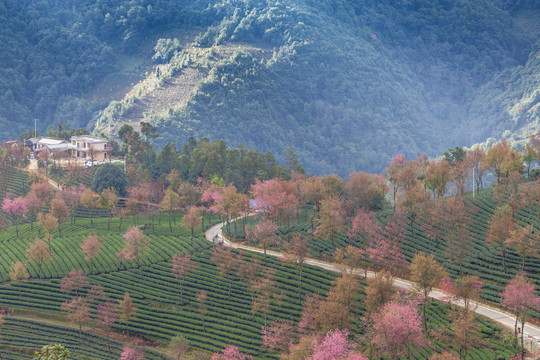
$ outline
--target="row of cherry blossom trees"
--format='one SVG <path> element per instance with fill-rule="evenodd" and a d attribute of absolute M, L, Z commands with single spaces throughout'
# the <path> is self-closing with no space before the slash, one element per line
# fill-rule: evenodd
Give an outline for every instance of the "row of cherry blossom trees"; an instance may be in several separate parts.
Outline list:
<path fill-rule="evenodd" d="M 290 320 L 276 319 L 262 328 L 263 348 L 280 353 L 281 359 L 329 359 L 347 360 L 367 358 L 354 348 L 361 347 L 370 358 L 374 355 L 397 359 L 403 356 L 410 357 L 410 349 L 420 346 L 430 346 L 430 341 L 438 340 L 454 346 L 459 359 L 465 359 L 472 349 L 483 343 L 480 326 L 474 319 L 474 312 L 482 287 L 482 282 L 478 276 L 468 276 L 452 280 L 431 254 L 418 253 L 411 264 L 411 276 L 415 285 L 416 293 L 408 294 L 394 288 L 392 275 L 384 270 L 368 280 L 363 301 L 366 312 L 363 318 L 364 328 L 360 344 L 353 342 L 348 329 L 353 328 L 354 308 L 359 307 L 358 298 L 360 284 L 354 275 L 346 273 L 336 280 L 325 299 L 316 293 L 306 296 L 300 320 L 295 326 Z M 508 283 L 502 297 L 502 305 L 516 314 L 516 342 L 520 333 L 523 352 L 523 331 L 518 332 L 518 320 L 522 330 L 529 315 L 539 309 L 540 300 L 535 293 L 534 286 L 522 273 Z M 450 311 L 451 322 L 447 325 L 434 324 L 435 328 L 428 328 L 425 311 L 429 293 L 434 286 L 440 286 L 447 295 L 447 302 L 457 301 L 461 306 Z M 250 355 L 241 353 L 236 347 L 231 346 L 213 356 L 213 360 L 253 359 Z M 456 355 L 446 351 L 446 358 L 455 359 Z M 419 312 L 419 308 L 424 308 L 423 315 Z"/>

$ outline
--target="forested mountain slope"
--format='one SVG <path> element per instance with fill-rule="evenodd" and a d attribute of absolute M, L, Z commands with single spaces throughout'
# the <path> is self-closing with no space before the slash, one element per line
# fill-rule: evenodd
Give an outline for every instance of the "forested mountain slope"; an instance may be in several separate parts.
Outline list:
<path fill-rule="evenodd" d="M 539 1 L 490 0 L 436 1 L 407 0 L 393 1 L 312 0 L 160 1 L 137 0 L 109 1 L 24 1 L 6 1 L 0 8 L 1 21 L 9 25 L 1 32 L 0 84 L 0 121 L 7 124 L 2 137 L 14 137 L 38 118 L 42 128 L 65 120 L 71 127 L 97 125 L 96 132 L 113 131 L 123 122 L 151 121 L 160 125 L 160 144 L 173 140 L 178 146 L 190 136 L 215 138 L 281 154 L 291 145 L 309 172 L 346 174 L 354 170 L 380 171 L 392 156 L 401 151 L 411 157 L 422 151 L 434 156 L 453 145 L 468 145 L 494 137 L 508 136 L 537 126 L 539 89 L 538 28 Z"/>

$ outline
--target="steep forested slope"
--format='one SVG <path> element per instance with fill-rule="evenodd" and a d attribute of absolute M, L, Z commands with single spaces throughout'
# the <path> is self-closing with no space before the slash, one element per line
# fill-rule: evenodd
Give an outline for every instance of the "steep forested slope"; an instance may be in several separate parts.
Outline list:
<path fill-rule="evenodd" d="M 401 0 L 397 1 L 307 0 L 163 1 L 135 0 L 89 2 L 27 0 L 0 4 L 0 20 L 8 25 L 0 36 L 2 69 L 0 75 L 0 122 L 9 124 L 1 137 L 12 137 L 38 119 L 43 130 L 50 124 L 65 121 L 72 127 L 98 125 L 97 132 L 119 128 L 113 124 L 146 120 L 160 124 L 161 144 L 171 140 L 180 146 L 190 136 L 220 138 L 233 145 L 243 143 L 261 150 L 281 154 L 291 145 L 309 172 L 346 174 L 354 170 L 380 171 L 392 156 L 401 151 L 412 157 L 421 151 L 434 156 L 452 145 L 465 145 L 518 131 L 538 118 L 538 29 L 534 19 L 540 8 L 538 1 L 479 0 L 447 1 Z M 153 49 L 159 38 L 180 38 L 169 55 L 159 59 L 167 73 L 156 72 Z M 129 87 L 143 77 L 154 77 L 150 89 L 136 88 L 128 94 Z M 100 113 L 110 101 L 124 97 Z M 170 96 L 173 91 L 186 92 L 180 96 Z"/>
<path fill-rule="evenodd" d="M 247 56 L 239 56 L 217 65 L 183 112 L 177 113 L 165 122 L 169 134 L 185 133 L 195 126 L 200 134 L 221 137 L 233 142 L 237 139 L 250 145 L 282 153 L 287 144 L 293 146 L 310 171 L 347 173 L 351 169 L 381 170 L 390 157 L 399 151 L 413 157 L 422 150 L 432 155 L 454 144 L 470 144 L 473 137 L 463 136 L 462 121 L 468 117 L 467 106 L 486 82 L 502 70 L 515 67 L 526 60 L 532 37 L 522 33 L 507 12 L 488 1 L 473 2 L 375 1 L 360 3 L 345 1 L 318 2 L 308 1 L 285 2 L 225 2 L 205 10 L 209 17 L 218 19 L 219 25 L 207 31 L 200 41 L 201 46 L 218 46 L 227 41 L 260 41 L 275 47 L 273 60 L 261 64 Z M 488 134 L 485 130 L 477 132 L 477 137 Z"/>
<path fill-rule="evenodd" d="M 89 125 L 95 111 L 107 105 L 113 94 L 101 94 L 98 98 L 88 96 L 105 76 L 114 72 L 125 72 L 121 61 L 126 57 L 135 58 L 146 38 L 168 29 L 172 22 L 176 28 L 182 26 L 182 21 L 175 17 L 184 9 L 181 1 L 160 1 L 152 6 L 153 1 L 128 0 L 124 1 L 77 1 L 67 0 L 53 1 L 7 0 L 0 3 L 0 120 L 1 127 L 0 135 L 3 139 L 16 137 L 19 133 L 34 125 L 34 119 L 38 119 L 38 128 L 43 131 L 54 123 L 65 122 L 72 128 Z M 128 71 L 137 72 L 143 71 L 135 66 Z M 166 10 L 178 8 L 178 12 Z"/>

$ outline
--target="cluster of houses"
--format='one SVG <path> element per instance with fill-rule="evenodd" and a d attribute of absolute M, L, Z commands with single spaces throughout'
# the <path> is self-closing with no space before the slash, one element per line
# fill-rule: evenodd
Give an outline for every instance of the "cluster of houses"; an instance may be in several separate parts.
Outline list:
<path fill-rule="evenodd" d="M 112 149 L 112 145 L 108 144 L 107 139 L 86 135 L 71 137 L 69 141 L 45 137 L 35 138 L 31 138 L 24 141 L 24 146 L 30 148 L 32 154 L 36 157 L 43 151 L 48 150 L 51 156 L 63 158 L 70 158 L 82 160 L 90 160 L 103 162 L 109 159 Z"/>

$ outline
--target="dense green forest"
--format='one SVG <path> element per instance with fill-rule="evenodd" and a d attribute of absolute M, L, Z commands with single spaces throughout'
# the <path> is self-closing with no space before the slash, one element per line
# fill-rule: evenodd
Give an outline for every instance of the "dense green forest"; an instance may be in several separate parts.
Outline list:
<path fill-rule="evenodd" d="M 347 174 L 354 170 L 381 171 L 392 156 L 400 152 L 412 157 L 423 151 L 432 156 L 451 146 L 482 142 L 488 138 L 515 137 L 538 126 L 539 74 L 539 1 L 480 0 L 439 1 L 403 0 L 397 1 L 307 0 L 165 1 L 133 0 L 111 1 L 6 1 L 0 4 L 0 23 L 5 24 L 0 35 L 0 108 L 1 138 L 11 138 L 30 127 L 36 118 L 41 130 L 65 121 L 71 128 L 98 126 L 98 133 L 119 123 L 138 121 L 129 107 L 141 101 L 137 94 L 120 102 L 135 82 L 155 74 L 163 87 L 172 75 L 194 70 L 201 74 L 185 106 L 171 107 L 167 113 L 150 117 L 159 128 L 158 146 L 172 140 L 178 147 L 190 138 L 224 139 L 230 145 L 242 143 L 249 147 L 282 155 L 291 146 L 308 172 Z M 164 76 L 154 71 L 157 62 L 174 69 Z"/>

